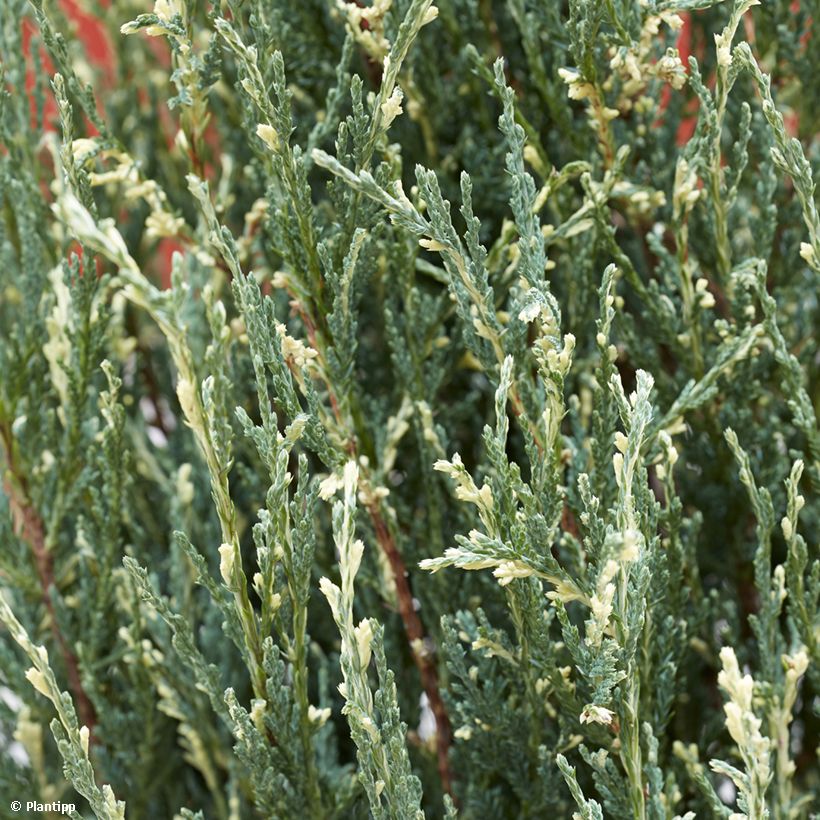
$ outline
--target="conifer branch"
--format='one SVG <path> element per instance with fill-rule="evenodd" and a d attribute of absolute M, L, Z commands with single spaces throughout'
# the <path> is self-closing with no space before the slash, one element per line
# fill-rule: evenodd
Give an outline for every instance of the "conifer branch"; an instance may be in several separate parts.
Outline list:
<path fill-rule="evenodd" d="M 50 630 L 61 655 L 81 723 L 88 728 L 90 740 L 94 742 L 94 730 L 97 721 L 93 705 L 82 684 L 78 660 L 59 627 L 52 597 L 53 591 L 56 587 L 52 556 L 47 547 L 43 522 L 30 500 L 26 477 L 17 467 L 14 460 L 14 442 L 7 424 L 0 424 L 0 437 L 3 447 L 2 455 L 6 463 L 6 473 L 4 477 L 3 489 L 9 502 L 16 535 L 29 547 L 35 564 L 43 601 L 47 611 Z"/>

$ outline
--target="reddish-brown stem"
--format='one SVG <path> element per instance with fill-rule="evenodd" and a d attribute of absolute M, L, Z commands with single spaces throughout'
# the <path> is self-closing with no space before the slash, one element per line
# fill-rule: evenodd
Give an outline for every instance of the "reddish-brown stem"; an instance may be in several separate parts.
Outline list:
<path fill-rule="evenodd" d="M 404 562 L 393 537 L 383 518 L 379 509 L 374 503 L 368 509 L 378 542 L 390 564 L 396 587 L 399 611 L 414 660 L 419 672 L 424 690 L 436 721 L 436 745 L 439 775 L 445 792 L 452 795 L 452 786 L 448 755 L 451 742 L 451 727 L 444 703 L 439 690 L 437 670 L 428 653 L 425 643 L 424 629 L 415 608 Z"/>
<path fill-rule="evenodd" d="M 51 595 L 51 588 L 55 586 L 53 557 L 46 545 L 43 523 L 38 513 L 30 501 L 25 476 L 15 469 L 10 430 L 2 428 L 1 432 L 5 450 L 8 473 L 3 482 L 4 490 L 9 502 L 15 533 L 29 545 L 34 558 L 42 593 L 42 599 L 47 611 L 53 637 L 63 659 L 70 688 L 73 695 L 80 723 L 88 727 L 91 741 L 93 741 L 96 718 L 94 707 L 84 689 L 80 678 L 78 660 L 59 628 Z"/>

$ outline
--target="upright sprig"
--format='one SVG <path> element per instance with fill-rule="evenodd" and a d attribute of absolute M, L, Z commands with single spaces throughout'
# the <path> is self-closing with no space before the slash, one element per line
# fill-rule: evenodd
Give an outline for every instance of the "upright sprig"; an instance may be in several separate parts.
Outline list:
<path fill-rule="evenodd" d="M 85 797 L 100 820 L 125 820 L 125 802 L 117 800 L 110 785 L 98 786 L 89 756 L 90 730 L 88 726 L 79 724 L 71 696 L 60 689 L 49 661 L 48 652 L 44 646 L 36 646 L 13 613 L 4 597 L 0 595 L 0 618 L 11 636 L 33 664 L 26 673 L 26 677 L 34 689 L 49 700 L 55 708 L 58 717 L 51 721 L 50 727 L 62 757 L 65 776 L 78 792 Z"/>
<path fill-rule="evenodd" d="M 393 674 L 387 669 L 382 642 L 383 629 L 372 619 L 362 619 L 357 626 L 354 620 L 354 581 L 360 566 L 364 550 L 364 543 L 355 537 L 356 496 L 358 489 L 358 469 L 355 462 L 348 462 L 344 468 L 342 489 L 343 498 L 333 503 L 333 535 L 339 558 L 341 587 L 324 576 L 320 582 L 321 589 L 329 603 L 342 640 L 341 667 L 344 680 L 340 687 L 345 703 L 344 711 L 347 716 L 361 769 L 360 776 L 366 791 L 372 814 L 376 818 L 424 818 L 420 807 L 421 785 L 411 769 L 404 736 L 405 726 L 400 722 Z M 368 678 L 368 668 L 374 652 L 380 686 L 374 697 Z"/>
<path fill-rule="evenodd" d="M 728 217 L 725 192 L 721 145 L 729 93 L 738 75 L 737 67 L 733 66 L 732 43 L 743 16 L 751 7 L 759 4 L 760 0 L 734 0 L 728 23 L 720 34 L 715 35 L 717 61 L 715 90 L 712 102 L 708 109 L 710 118 L 709 126 L 711 140 L 707 155 L 707 167 L 711 205 L 715 220 L 715 235 L 719 276 L 725 283 L 732 267 L 732 251 L 730 243 Z"/>
<path fill-rule="evenodd" d="M 815 187 L 810 163 L 799 140 L 793 137 L 789 138 L 786 132 L 783 115 L 776 108 L 771 88 L 771 76 L 764 73 L 754 56 L 748 43 L 740 42 L 734 50 L 733 57 L 739 65 L 751 73 L 761 98 L 763 114 L 770 127 L 775 144 L 770 150 L 776 166 L 792 179 L 801 207 L 808 234 L 808 242 L 801 242 L 800 255 L 815 273 L 820 273 L 820 220 L 815 199 Z"/>
<path fill-rule="evenodd" d="M 727 728 L 737 744 L 747 770 L 744 776 L 731 775 L 743 795 L 741 805 L 750 817 L 766 817 L 770 803 L 776 817 L 791 817 L 793 810 L 791 781 L 794 765 L 790 757 L 790 725 L 799 682 L 808 669 L 811 649 L 792 641 L 790 647 L 784 639 L 779 623 L 784 603 L 791 594 L 796 598 L 791 608 L 798 635 L 807 637 L 811 648 L 815 640 L 800 624 L 806 613 L 803 575 L 793 572 L 801 550 L 797 532 L 798 514 L 801 506 L 797 486 L 804 467 L 800 460 L 795 463 L 786 482 L 789 500 L 786 516 L 781 519 L 781 529 L 788 542 L 791 573 L 781 563 L 772 568 L 772 544 L 776 517 L 770 493 L 756 484 L 748 454 L 742 449 L 736 433 L 730 428 L 724 433 L 738 463 L 740 480 L 746 487 L 757 524 L 758 543 L 754 557 L 755 586 L 760 597 L 759 611 L 749 618 L 757 640 L 761 678 L 767 685 L 757 700 L 764 705 L 768 736 L 762 734 L 763 721 L 753 710 L 754 683 L 749 675 L 740 676 L 734 649 L 725 646 L 720 655 L 723 666 L 718 682 L 730 697 L 725 707 Z M 715 768 L 727 765 L 713 762 Z"/>

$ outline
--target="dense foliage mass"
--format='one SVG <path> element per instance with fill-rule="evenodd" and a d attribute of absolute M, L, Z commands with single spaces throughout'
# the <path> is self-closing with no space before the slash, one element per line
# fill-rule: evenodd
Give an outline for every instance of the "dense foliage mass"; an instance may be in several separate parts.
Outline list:
<path fill-rule="evenodd" d="M 820 461 L 818 356 L 820 231 L 812 173 L 820 168 L 819 0 L 371 0 L 157 0 L 153 10 L 142 0 L 1 0 L 0 22 L 0 816 L 9 816 L 11 800 L 74 803 L 73 818 L 515 818 L 808 818 L 817 789 L 820 679 Z"/>

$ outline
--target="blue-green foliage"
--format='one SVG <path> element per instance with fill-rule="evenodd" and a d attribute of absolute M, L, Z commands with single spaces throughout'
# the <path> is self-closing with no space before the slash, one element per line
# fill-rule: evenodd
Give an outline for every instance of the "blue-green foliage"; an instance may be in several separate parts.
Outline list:
<path fill-rule="evenodd" d="M 438 0 L 225 0 L 161 0 L 129 22 L 122 3 L 80 2 L 111 44 L 112 65 L 94 65 L 60 4 L 6 0 L 0 9 L 0 816 L 14 800 L 76 802 L 79 817 L 450 818 L 806 818 L 816 799 L 820 651 L 818 294 L 820 235 L 817 199 L 820 49 L 812 46 L 820 6 L 788 0 Z"/>

